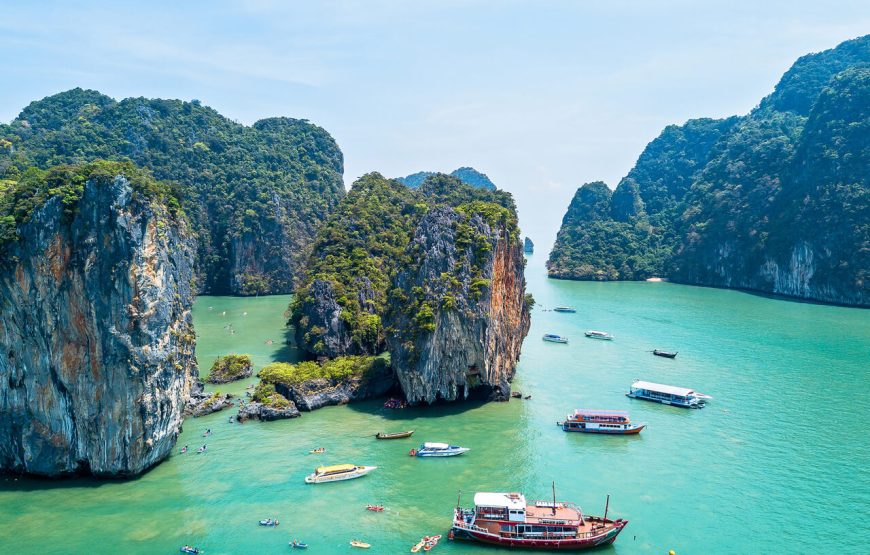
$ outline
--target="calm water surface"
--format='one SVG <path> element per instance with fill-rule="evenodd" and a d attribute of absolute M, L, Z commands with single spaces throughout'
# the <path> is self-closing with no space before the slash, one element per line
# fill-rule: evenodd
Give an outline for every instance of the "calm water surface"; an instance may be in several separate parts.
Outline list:
<path fill-rule="evenodd" d="M 521 490 L 532 498 L 547 498 L 554 479 L 561 499 L 575 501 L 591 514 L 603 513 L 605 496 L 611 494 L 610 515 L 631 521 L 615 545 L 597 553 L 811 553 L 867 553 L 870 533 L 870 444 L 865 424 L 870 418 L 870 321 L 869 311 L 776 300 L 739 292 L 654 283 L 583 283 L 546 280 L 541 255 L 530 257 L 527 279 L 537 301 L 514 387 L 533 397 L 531 401 L 385 411 L 379 401 L 324 409 L 293 420 L 270 423 L 229 424 L 227 412 L 186 421 L 179 445 L 209 443 L 207 454 L 176 454 L 141 478 L 128 482 L 0 480 L 0 553 L 175 553 L 184 542 L 200 546 L 208 553 L 286 553 L 292 537 L 311 543 L 310 553 L 349 553 L 348 540 L 360 537 L 373 545 L 369 553 L 406 553 L 420 536 L 447 532 L 459 489 L 467 502 L 475 490 Z M 259 367 L 273 360 L 295 360 L 298 354 L 284 345 L 283 313 L 289 296 L 252 299 L 202 296 L 195 305 L 198 362 L 205 373 L 215 356 L 232 351 L 250 353 Z M 575 407 L 623 409 L 650 426 L 640 436 L 624 438 L 565 434 L 554 423 Z M 636 378 L 695 388 L 716 397 L 705 410 L 691 411 L 628 399 L 623 394 Z M 380 466 L 364 479 L 336 484 L 305 485 L 302 478 L 317 464 L 343 462 Z M 447 441 L 473 448 L 466 456 L 443 460 L 417 460 L 406 455 L 409 448 L 423 441 Z M 507 553 L 501 550 L 445 541 L 433 551 L 447 553 Z M 377 431 L 417 430 L 412 439 L 378 442 L 371 437 Z M 614 342 L 587 341 L 581 333 L 588 328 L 607 330 L 617 336 Z M 543 343 L 540 338 L 546 331 L 569 336 L 569 345 Z M 676 361 L 651 356 L 652 348 L 680 351 Z M 282 521 L 276 529 L 259 528 L 255 521 L 270 516 Z M 217 388 L 242 394 L 253 379 Z M 578 307 L 577 314 L 559 314 L 546 309 L 565 304 Z M 385 504 L 388 511 L 377 515 L 363 509 L 371 501 Z M 325 455 L 308 455 L 310 448 L 327 447 Z M 206 427 L 214 431 L 209 439 L 201 439 Z"/>

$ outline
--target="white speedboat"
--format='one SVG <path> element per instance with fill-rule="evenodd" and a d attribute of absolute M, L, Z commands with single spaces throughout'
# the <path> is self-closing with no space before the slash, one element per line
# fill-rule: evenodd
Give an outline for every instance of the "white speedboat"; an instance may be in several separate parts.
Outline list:
<path fill-rule="evenodd" d="M 421 445 L 419 449 L 413 453 L 418 457 L 446 457 L 460 455 L 470 450 L 469 448 L 454 446 L 444 443 L 438 443 L 426 442 Z"/>
<path fill-rule="evenodd" d="M 610 333 L 602 331 L 594 330 L 589 330 L 585 332 L 585 336 L 589 338 L 605 340 L 613 340 L 614 338 Z"/>
<path fill-rule="evenodd" d="M 545 341 L 559 343 L 568 343 L 567 337 L 560 336 L 556 334 L 551 334 L 547 333 L 549 334 L 544 334 L 542 339 Z"/>
<path fill-rule="evenodd" d="M 313 473 L 305 477 L 305 483 L 321 483 L 347 480 L 359 478 L 369 473 L 377 468 L 376 466 L 359 466 L 351 464 L 342 464 L 338 465 L 317 467 Z"/>

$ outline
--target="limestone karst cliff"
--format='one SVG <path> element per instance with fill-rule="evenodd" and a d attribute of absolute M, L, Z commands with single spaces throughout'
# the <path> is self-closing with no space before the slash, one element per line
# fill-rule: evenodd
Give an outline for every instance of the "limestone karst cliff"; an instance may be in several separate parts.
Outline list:
<path fill-rule="evenodd" d="M 82 168 L 62 168 L 45 173 L 29 171 L 18 183 L 8 184 L 2 196 L 3 222 L 0 263 L 0 470 L 53 476 L 88 472 L 100 476 L 131 476 L 139 473 L 166 457 L 176 441 L 189 388 L 196 374 L 191 314 L 194 247 L 184 218 L 170 192 L 128 164 L 96 163 Z"/>
<path fill-rule="evenodd" d="M 524 260 L 513 199 L 508 193 L 471 187 L 450 176 L 436 173 L 415 190 L 374 173 L 360 178 L 319 233 L 307 271 L 307 278 L 291 308 L 291 319 L 299 345 L 313 355 L 331 358 L 346 355 L 374 355 L 388 350 L 392 355 L 392 366 L 405 396 L 414 403 L 467 398 L 473 390 L 494 397 L 506 397 L 522 343 L 529 326 L 529 299 L 525 296 Z"/>

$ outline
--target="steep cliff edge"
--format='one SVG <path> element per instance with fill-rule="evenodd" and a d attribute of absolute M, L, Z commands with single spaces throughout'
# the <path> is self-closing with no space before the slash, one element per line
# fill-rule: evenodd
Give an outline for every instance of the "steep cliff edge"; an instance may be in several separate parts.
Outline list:
<path fill-rule="evenodd" d="M 313 355 L 331 358 L 358 354 L 375 355 L 388 350 L 392 355 L 392 367 L 405 394 L 411 402 L 464 399 L 476 388 L 492 397 L 506 397 L 523 338 L 529 329 L 529 305 L 525 293 L 524 262 L 514 202 L 509 193 L 471 187 L 452 177 L 441 174 L 432 175 L 416 190 L 374 173 L 360 178 L 319 233 L 307 271 L 307 279 L 290 308 L 298 344 Z"/>
<path fill-rule="evenodd" d="M 397 376 L 408 401 L 431 403 L 439 399 L 450 401 L 467 398 L 476 389 L 491 398 L 507 398 L 522 342 L 530 326 L 529 308 L 526 304 L 522 249 L 515 226 L 509 224 L 507 211 L 488 223 L 479 213 L 447 207 L 436 207 L 424 216 L 417 227 L 410 250 L 419 261 L 415 266 L 399 270 L 385 322 L 392 331 L 386 338 Z"/>
<path fill-rule="evenodd" d="M 101 476 L 130 476 L 140 473 L 168 455 L 176 440 L 188 391 L 196 373 L 192 319 L 193 248 L 185 220 L 168 190 L 127 164 L 96 163 L 82 168 L 63 168 L 45 173 L 32 171 L 0 195 L 4 228 L 0 269 L 0 470 L 55 476 L 73 473 L 90 473 Z"/>

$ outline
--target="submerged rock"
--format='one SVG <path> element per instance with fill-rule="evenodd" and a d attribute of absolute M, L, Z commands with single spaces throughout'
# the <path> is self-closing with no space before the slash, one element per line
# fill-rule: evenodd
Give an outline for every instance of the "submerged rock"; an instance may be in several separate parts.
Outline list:
<path fill-rule="evenodd" d="M 126 177 L 105 178 L 106 167 L 100 167 L 100 177 L 89 178 L 78 192 L 81 198 L 55 196 L 35 207 L 28 221 L 17 227 L 18 238 L 6 244 L 0 264 L 0 470 L 52 476 L 83 472 L 101 476 L 130 476 L 140 473 L 165 458 L 175 445 L 189 388 L 196 373 L 193 327 L 190 310 L 192 303 L 193 250 L 183 216 L 171 213 L 151 191 L 134 186 Z"/>

